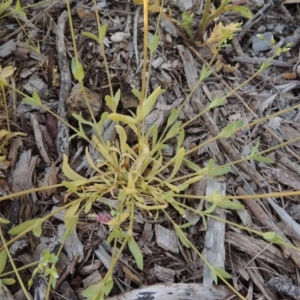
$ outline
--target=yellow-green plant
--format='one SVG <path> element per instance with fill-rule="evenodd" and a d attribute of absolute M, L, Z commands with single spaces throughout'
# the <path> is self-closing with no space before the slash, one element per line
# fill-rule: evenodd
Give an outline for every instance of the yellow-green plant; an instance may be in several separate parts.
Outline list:
<path fill-rule="evenodd" d="M 32 275 L 39 274 L 49 277 L 47 299 L 50 298 L 50 288 L 55 288 L 57 275 L 55 265 L 65 241 L 76 228 L 80 213 L 92 214 L 92 204 L 99 202 L 109 206 L 105 198 L 109 195 L 116 205 L 110 208 L 111 217 L 104 219 L 110 231 L 106 242 L 112 245 L 111 263 L 104 278 L 97 284 L 86 289 L 83 294 L 87 299 L 102 300 L 110 293 L 113 287 L 113 272 L 123 251 L 129 249 L 139 269 L 143 269 L 143 254 L 136 241 L 133 226 L 135 219 L 135 212 L 137 208 L 146 212 L 155 219 L 161 214 L 165 216 L 176 232 L 180 241 L 185 247 L 192 248 L 209 267 L 216 283 L 219 278 L 227 285 L 242 299 L 244 298 L 226 279 L 232 278 L 230 274 L 207 261 L 186 235 L 184 230 L 193 224 L 183 221 L 183 224 L 176 224 L 170 214 L 170 209 L 174 210 L 180 215 L 184 217 L 187 209 L 201 216 L 204 225 L 207 218 L 219 219 L 213 213 L 217 207 L 233 210 L 241 210 L 245 208 L 241 203 L 231 201 L 239 197 L 221 196 L 218 191 L 206 196 L 194 196 L 187 193 L 189 186 L 208 176 L 217 176 L 229 173 L 231 165 L 251 159 L 272 164 L 272 159 L 261 155 L 258 141 L 248 156 L 238 161 L 219 166 L 212 158 L 206 167 L 201 167 L 191 161 L 190 154 L 211 142 L 221 139 L 229 138 L 242 129 L 264 121 L 272 116 L 244 125 L 242 121 L 234 122 L 223 128 L 219 134 L 211 139 L 188 151 L 184 148 L 185 127 L 205 113 L 224 104 L 230 93 L 221 98 L 217 97 L 200 113 L 185 124 L 178 120 L 179 113 L 198 85 L 212 74 L 212 60 L 209 65 L 202 68 L 197 85 L 180 107 L 172 110 L 161 133 L 158 129 L 158 123 L 151 124 L 149 128 L 145 126 L 145 121 L 154 108 L 158 98 L 165 90 L 158 86 L 151 94 L 148 90 L 147 69 L 147 59 L 144 60 L 141 91 L 134 89 L 132 91 L 139 101 L 138 108 L 127 115 L 118 113 L 119 102 L 122 96 L 120 90 L 114 93 L 110 82 L 110 95 L 105 96 L 106 104 L 111 112 L 104 112 L 98 120 L 94 117 L 83 86 L 84 70 L 78 58 L 69 5 L 67 0 L 70 19 L 70 27 L 73 39 L 75 56 L 72 60 L 71 67 L 74 78 L 80 83 L 92 120 L 86 120 L 79 114 L 73 113 L 73 117 L 78 121 L 78 129 L 69 125 L 75 133 L 71 138 L 81 138 L 98 151 L 101 159 L 93 162 L 87 146 L 85 150 L 86 158 L 95 175 L 88 179 L 77 173 L 69 166 L 67 155 L 63 155 L 62 170 L 68 181 L 54 186 L 66 188 L 65 205 L 43 217 L 27 221 L 11 229 L 8 233 L 15 236 L 11 241 L 4 241 L 5 248 L 0 255 L 6 255 L 8 246 L 18 238 L 32 231 L 36 237 L 41 236 L 43 223 L 59 212 L 65 210 L 65 222 L 66 230 L 63 236 L 63 242 L 56 256 L 45 251 L 41 260 Z M 99 44 L 105 63 L 109 81 L 109 68 L 106 60 L 103 42 L 106 34 L 107 24 L 101 24 L 97 13 L 98 35 L 88 32 L 82 33 Z M 223 220 L 229 224 L 254 233 L 272 243 L 285 244 L 283 238 L 272 232 L 260 232 Z M 111 141 L 105 141 L 100 128 L 109 120 L 114 121 L 118 139 Z M 156 33 L 150 44 L 146 33 L 144 40 L 144 57 L 148 57 L 148 48 L 151 58 L 159 45 L 159 37 Z M 181 198 L 192 199 L 203 199 L 212 205 L 206 210 L 201 211 L 191 207 L 182 201 Z M 40 106 L 50 113 L 56 115 L 44 105 L 36 91 L 30 98 L 18 91 L 26 104 Z M 176 156 L 167 160 L 163 153 L 169 141 L 176 138 Z M 236 30 L 237 26 L 227 28 L 223 33 L 226 39 L 220 39 L 215 51 L 214 55 Z M 28 190 L 12 195 L 0 197 L 0 201 L 52 187 L 53 186 Z M 148 2 L 144 0 L 144 32 L 148 32 Z M 84 123 L 93 129 L 93 134 L 90 139 L 83 130 Z M 136 135 L 136 142 L 128 143 L 128 133 Z M 257 73 L 261 72 L 268 67 L 268 62 L 261 66 Z M 288 49 L 276 49 L 276 56 Z M 255 75 L 235 89 L 237 90 L 252 79 Z M 124 231 L 124 222 L 128 228 Z M 20 268 L 13 271 L 18 274 Z M 233 33 L 227 30 L 234 28 Z M 0 219 L 1 224 L 7 221 Z M 4 86 L 10 85 L 5 81 Z M 271 196 L 267 194 L 259 197 Z"/>
<path fill-rule="evenodd" d="M 200 22 L 199 22 L 197 30 L 195 34 L 194 39 L 196 41 L 198 41 L 203 37 L 205 30 L 210 23 L 214 20 L 218 18 L 219 16 L 225 12 L 231 11 L 240 13 L 243 17 L 250 18 L 253 16 L 251 12 L 248 7 L 240 5 L 246 2 L 245 0 L 236 1 L 228 0 L 222 0 L 219 7 L 217 9 L 212 5 L 211 0 L 206 0 L 205 4 L 202 17 Z M 185 19 L 183 16 L 183 24 L 185 24 Z"/>

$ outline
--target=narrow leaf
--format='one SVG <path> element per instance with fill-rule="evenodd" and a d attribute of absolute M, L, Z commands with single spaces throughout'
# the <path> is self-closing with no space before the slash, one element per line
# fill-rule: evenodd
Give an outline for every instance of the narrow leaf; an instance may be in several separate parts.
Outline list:
<path fill-rule="evenodd" d="M 32 95 L 32 97 L 34 101 L 34 105 L 41 106 L 42 104 L 41 100 L 37 92 L 35 90 Z"/>
<path fill-rule="evenodd" d="M 216 266 L 211 266 L 211 268 L 210 268 L 215 282 L 217 285 L 217 276 L 221 277 L 225 279 L 229 279 L 233 277 L 227 272 L 223 269 L 220 268 Z"/>
<path fill-rule="evenodd" d="M 238 121 L 231 123 L 224 128 L 223 128 L 221 132 L 218 136 L 218 137 L 223 138 L 228 138 L 235 134 L 238 130 L 243 124 L 243 120 L 238 120 Z"/>
<path fill-rule="evenodd" d="M 167 127 L 171 126 L 178 118 L 180 110 L 178 109 L 173 109 L 171 112 L 171 113 L 168 118 L 167 125 Z"/>
<path fill-rule="evenodd" d="M 149 45 L 148 46 L 149 49 L 152 55 L 155 52 L 158 46 L 159 42 L 159 35 L 155 35 L 153 39 Z"/>
<path fill-rule="evenodd" d="M 100 27 L 99 36 L 99 43 L 102 44 L 106 35 L 106 33 L 108 25 L 109 24 L 105 23 Z"/>
<path fill-rule="evenodd" d="M 90 38 L 91 39 L 92 39 L 98 43 L 99 43 L 99 41 L 98 37 L 94 34 L 90 32 L 82 32 L 82 35 Z"/>
<path fill-rule="evenodd" d="M 7 254 L 6 250 L 2 250 L 0 253 L 0 274 L 2 274 L 4 270 L 7 260 Z"/>
<path fill-rule="evenodd" d="M 22 223 L 13 228 L 8 231 L 8 234 L 13 235 L 17 235 L 26 231 L 27 231 L 28 228 L 33 226 L 36 223 L 37 219 L 31 219 L 33 220 L 29 220 Z"/>
<path fill-rule="evenodd" d="M 74 181 L 79 180 L 86 180 L 86 179 L 78 174 L 73 170 L 71 168 L 68 163 L 68 158 L 66 154 L 63 154 L 63 161 L 62 170 L 65 176 L 69 179 Z"/>
<path fill-rule="evenodd" d="M 231 168 L 229 167 L 224 167 L 216 168 L 216 167 L 210 170 L 208 170 L 208 175 L 213 176 L 220 176 L 228 173 L 231 172 Z"/>
<path fill-rule="evenodd" d="M 74 113 L 72 113 L 72 116 L 79 122 L 83 124 L 89 125 L 89 126 L 93 127 L 94 125 L 95 124 L 84 119 L 81 115 Z"/>
<path fill-rule="evenodd" d="M 188 248 L 190 248 L 190 246 L 189 242 L 187 238 L 180 228 L 176 227 L 175 228 L 176 233 L 182 244 Z"/>
<path fill-rule="evenodd" d="M 5 224 L 9 224 L 10 222 L 10 221 L 5 219 L 1 217 L 0 218 L 0 223 Z"/>
<path fill-rule="evenodd" d="M 104 290 L 106 296 L 108 296 L 111 291 L 113 287 L 114 281 L 113 283 L 113 279 L 110 277 L 109 277 L 106 282 Z"/>
<path fill-rule="evenodd" d="M 156 88 L 147 99 L 144 100 L 142 110 L 142 115 L 140 119 L 143 120 L 144 120 L 146 116 L 150 113 L 154 106 L 160 94 L 161 94 L 166 91 L 162 89 L 161 88 L 160 86 Z"/>
<path fill-rule="evenodd" d="M 40 237 L 42 233 L 42 228 L 43 220 L 44 219 L 40 218 L 37 220 L 36 221 L 35 225 L 32 230 L 34 235 L 34 236 L 39 237 Z"/>
<path fill-rule="evenodd" d="M 227 99 L 226 101 L 226 97 L 219 98 L 219 96 L 218 96 L 210 103 L 209 107 L 210 109 L 213 108 L 221 106 L 226 103 Z"/>
<path fill-rule="evenodd" d="M 285 243 L 285 240 L 279 235 L 274 232 L 265 232 L 267 233 L 262 233 L 262 236 L 266 241 L 277 244 L 281 244 Z"/>
<path fill-rule="evenodd" d="M 270 163 L 274 163 L 273 159 L 269 157 L 265 157 L 257 155 L 253 155 L 255 156 L 250 157 L 256 161 L 261 162 L 268 163 L 272 164 Z"/>
<path fill-rule="evenodd" d="M 1 279 L 3 284 L 6 285 L 12 285 L 16 283 L 16 280 L 12 278 L 5 278 Z"/>
<path fill-rule="evenodd" d="M 142 253 L 139 247 L 133 237 L 134 236 L 131 236 L 128 241 L 128 245 L 129 249 L 134 257 L 135 261 L 137 265 L 140 270 L 143 270 L 143 258 Z"/>
<path fill-rule="evenodd" d="M 108 118 L 114 121 L 121 122 L 122 122 L 129 125 L 130 124 L 135 125 L 137 122 L 137 120 L 132 117 L 119 114 L 115 113 L 112 113 L 108 115 Z"/>
<path fill-rule="evenodd" d="M 135 88 L 130 91 L 136 96 L 136 98 L 140 100 L 141 95 L 140 91 Z"/>
<path fill-rule="evenodd" d="M 5 2 L 2 1 L 0 5 L 0 16 L 2 15 L 5 10 L 11 6 L 12 2 L 12 0 L 9 0 Z"/>
<path fill-rule="evenodd" d="M 181 166 L 185 155 L 185 151 L 184 147 L 181 147 L 176 154 L 175 159 L 174 157 L 175 161 L 174 167 L 170 176 L 169 179 L 172 179 L 177 173 Z"/>
<path fill-rule="evenodd" d="M 252 149 L 250 155 L 251 156 L 255 155 L 255 154 L 257 151 L 260 144 L 260 140 L 258 140 L 256 144 Z"/>

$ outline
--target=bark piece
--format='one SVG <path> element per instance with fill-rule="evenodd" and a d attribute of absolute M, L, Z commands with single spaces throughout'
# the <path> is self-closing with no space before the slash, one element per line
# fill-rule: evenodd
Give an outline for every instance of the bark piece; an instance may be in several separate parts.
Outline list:
<path fill-rule="evenodd" d="M 254 238 L 250 236 L 233 232 L 226 232 L 226 242 L 232 246 L 233 246 L 240 250 L 244 253 L 248 253 L 252 258 L 258 258 L 264 261 L 277 266 L 278 268 L 282 269 L 282 271 L 291 273 L 295 272 L 292 264 L 289 259 L 284 259 L 282 253 L 278 248 L 273 245 L 271 245 L 263 240 Z"/>
<path fill-rule="evenodd" d="M 200 284 L 187 284 L 183 283 L 175 284 L 164 284 L 159 284 L 146 287 L 125 293 L 124 294 L 108 298 L 106 300 L 131 300 L 135 299 L 154 300 L 167 300 L 169 299 L 176 300 L 190 299 L 213 300 L 227 299 L 234 294 L 227 287 L 221 286 L 213 286 L 210 288 L 206 288 Z"/>
<path fill-rule="evenodd" d="M 224 269 L 225 263 L 225 223 L 208 217 L 207 222 L 207 229 L 205 237 L 205 243 L 204 248 L 203 255 L 208 262 L 214 266 Z M 207 185 L 206 190 L 206 195 L 211 195 L 214 191 L 219 191 L 220 195 L 225 195 L 226 191 L 226 183 L 224 180 L 222 181 L 214 177 L 208 177 Z M 210 269 L 205 263 L 203 273 L 203 285 L 208 288 L 212 287 L 213 283 L 213 277 Z M 226 219 L 226 215 L 225 210 L 220 208 L 216 208 L 213 214 L 222 219 Z"/>
<path fill-rule="evenodd" d="M 268 282 L 269 286 L 273 288 L 279 292 L 287 295 L 291 297 L 296 300 L 299 300 L 300 298 L 300 288 L 292 283 L 286 278 L 282 276 L 278 277 L 275 277 L 273 278 Z"/>
<path fill-rule="evenodd" d="M 71 260 L 76 257 L 78 256 L 78 262 L 80 262 L 84 259 L 83 246 L 77 235 L 76 230 L 74 230 L 71 235 L 67 238 L 64 244 L 64 249 L 68 256 Z M 67 230 L 66 229 L 65 225 L 61 224 L 58 227 L 58 235 L 59 235 L 62 242 L 63 233 Z"/>
<path fill-rule="evenodd" d="M 66 110 L 66 100 L 68 96 L 69 92 L 71 88 L 71 76 L 69 68 L 69 62 L 66 55 L 67 51 L 65 45 L 65 39 L 64 32 L 68 15 L 67 11 L 63 11 L 58 19 L 57 30 L 56 43 L 57 47 L 59 67 L 61 75 L 61 87 L 60 92 L 59 103 L 57 113 L 63 120 L 66 120 L 67 115 Z M 58 120 L 58 133 L 56 141 L 57 152 L 58 152 L 60 159 L 64 153 L 69 156 L 69 128 L 65 124 Z"/>
<path fill-rule="evenodd" d="M 156 239 L 158 246 L 162 248 L 167 251 L 170 251 L 177 254 L 179 253 L 178 242 L 177 238 L 176 233 L 172 230 L 167 229 L 158 224 L 159 225 L 155 225 L 155 229 Z"/>
<path fill-rule="evenodd" d="M 154 273 L 157 278 L 161 281 L 166 282 L 174 282 L 175 271 L 169 268 L 167 268 L 157 265 L 155 265 L 154 269 Z"/>
<path fill-rule="evenodd" d="M 84 118 L 90 118 L 90 113 L 85 99 L 84 94 L 79 83 L 73 87 L 69 96 L 66 100 L 66 104 L 69 117 L 74 112 L 78 114 L 79 114 L 81 111 Z M 85 87 L 85 91 L 86 97 L 89 102 L 90 105 L 94 116 L 98 115 L 100 111 L 102 104 L 102 100 L 99 93 L 97 93 Z"/>
<path fill-rule="evenodd" d="M 99 283 L 101 281 L 102 277 L 99 271 L 97 270 L 93 272 L 93 273 L 83 280 L 83 284 L 85 289 L 92 285 Z"/>

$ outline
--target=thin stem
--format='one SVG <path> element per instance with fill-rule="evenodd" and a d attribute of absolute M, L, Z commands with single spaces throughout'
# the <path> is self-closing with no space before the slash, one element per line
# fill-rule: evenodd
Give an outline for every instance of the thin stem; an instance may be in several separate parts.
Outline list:
<path fill-rule="evenodd" d="M 7 128 L 7 130 L 10 134 L 10 127 L 9 116 L 7 104 L 6 94 L 5 93 L 4 87 L 5 86 L 1 85 L 1 89 L 4 101 L 5 112 L 6 116 Z"/>
<path fill-rule="evenodd" d="M 17 268 L 12 257 L 8 248 L 8 246 L 4 238 L 2 233 L 2 229 L 0 227 L 0 236 L 3 246 L 4 247 L 11 264 L 15 274 L 22 289 L 27 299 L 30 300 L 31 298 L 21 278 Z"/>
<path fill-rule="evenodd" d="M 207 26 L 207 21 L 209 18 L 209 13 L 211 5 L 211 0 L 206 0 L 202 19 L 201 18 L 201 22 L 200 22 L 194 38 L 196 41 L 201 39 L 201 36 L 202 38 L 204 28 Z"/>

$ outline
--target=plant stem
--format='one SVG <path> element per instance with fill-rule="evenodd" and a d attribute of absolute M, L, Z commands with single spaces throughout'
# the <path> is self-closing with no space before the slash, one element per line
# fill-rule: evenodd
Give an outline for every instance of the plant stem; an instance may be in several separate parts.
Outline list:
<path fill-rule="evenodd" d="M 205 5 L 203 15 L 201 22 L 200 22 L 194 38 L 194 40 L 198 41 L 199 40 L 202 38 L 203 34 L 203 32 L 208 23 L 209 17 L 209 13 L 211 5 L 211 0 L 206 0 L 205 3 Z"/>

